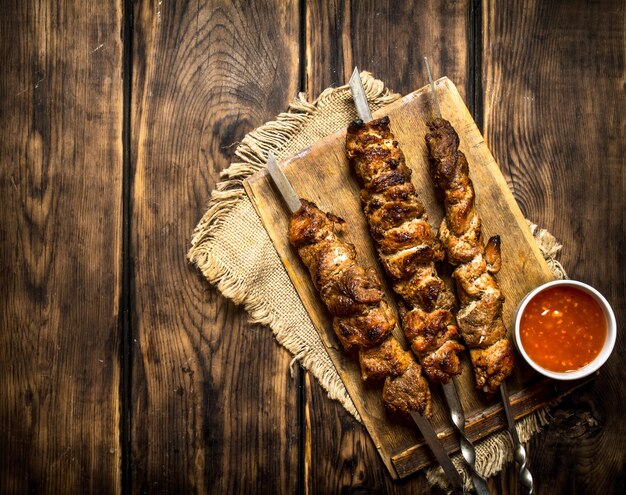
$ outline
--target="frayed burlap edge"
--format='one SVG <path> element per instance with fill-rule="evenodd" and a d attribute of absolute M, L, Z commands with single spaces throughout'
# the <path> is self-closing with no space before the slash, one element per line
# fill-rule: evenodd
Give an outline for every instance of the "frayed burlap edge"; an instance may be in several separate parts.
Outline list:
<path fill-rule="evenodd" d="M 337 373 L 331 373 L 314 359 L 306 359 L 309 349 L 289 337 L 293 331 L 274 316 L 262 297 L 252 296 L 244 281 L 231 272 L 221 261 L 218 253 L 213 252 L 211 244 L 229 213 L 243 201 L 249 201 L 243 186 L 244 180 L 265 166 L 269 150 L 273 150 L 278 159 L 283 158 L 286 145 L 305 128 L 332 97 L 336 91 L 346 90 L 346 85 L 338 88 L 328 88 L 311 104 L 302 93 L 293 101 L 286 112 L 246 135 L 235 151 L 235 156 L 242 161 L 235 162 L 221 174 L 222 182 L 218 183 L 211 196 L 206 212 L 194 231 L 187 257 L 224 296 L 243 306 L 249 315 L 249 322 L 270 326 L 278 342 L 289 350 L 294 356 L 291 367 L 297 360 L 318 379 L 330 398 L 338 400 L 350 414 L 360 421 L 360 417 Z M 486 477 L 496 475 L 513 457 L 513 448 L 508 432 L 499 432 L 488 437 L 476 445 L 477 456 L 476 465 L 478 471 Z M 529 222 L 529 227 L 553 273 L 558 278 L 567 278 L 564 269 L 555 258 L 562 247 L 550 233 Z M 399 99 L 399 95 L 388 90 L 381 81 L 364 72 L 361 76 L 372 109 L 379 108 Z M 525 443 L 549 421 L 549 405 L 518 421 L 517 427 L 520 440 Z M 431 467 L 426 472 L 427 481 L 442 487 L 447 485 L 446 479 L 440 467 Z M 468 489 L 471 481 L 462 465 L 462 458 L 458 453 L 452 460 L 462 474 Z"/>

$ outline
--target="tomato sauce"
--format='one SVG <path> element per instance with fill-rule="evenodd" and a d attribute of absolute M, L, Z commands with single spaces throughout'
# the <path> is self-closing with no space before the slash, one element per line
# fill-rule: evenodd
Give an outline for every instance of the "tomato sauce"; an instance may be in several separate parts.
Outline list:
<path fill-rule="evenodd" d="M 520 326 L 520 334 L 522 346 L 531 359 L 540 366 L 550 371 L 564 372 L 577 370 L 592 361 L 600 352 L 607 336 L 607 322 L 602 309 L 590 294 L 573 287 L 551 287 L 534 296 L 527 305 L 522 316 Z"/>

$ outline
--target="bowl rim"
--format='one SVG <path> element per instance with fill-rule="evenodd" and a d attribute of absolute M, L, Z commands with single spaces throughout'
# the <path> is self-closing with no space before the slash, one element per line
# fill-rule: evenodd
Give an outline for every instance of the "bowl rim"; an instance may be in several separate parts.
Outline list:
<path fill-rule="evenodd" d="M 603 295 L 595 288 L 583 282 L 568 279 L 551 281 L 540 285 L 526 294 L 520 302 L 516 310 L 514 324 L 514 337 L 515 345 L 527 364 L 542 375 L 559 380 L 574 380 L 586 377 L 594 373 L 607 361 L 613 350 L 616 341 L 617 329 L 615 316 L 612 307 Z M 576 287 L 591 295 L 600 305 L 604 313 L 607 323 L 607 336 L 604 345 L 596 357 L 588 364 L 574 371 L 562 372 L 557 372 L 545 369 L 532 360 L 525 350 L 521 342 L 520 331 L 520 323 L 522 315 L 529 301 L 539 293 L 554 286 L 563 286 Z"/>

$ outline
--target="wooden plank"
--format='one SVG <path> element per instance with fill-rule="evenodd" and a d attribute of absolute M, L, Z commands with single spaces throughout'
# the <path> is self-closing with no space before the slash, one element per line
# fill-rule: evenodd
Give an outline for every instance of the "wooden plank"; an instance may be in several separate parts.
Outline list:
<path fill-rule="evenodd" d="M 444 74 L 454 81 L 464 100 L 469 92 L 470 47 L 468 43 L 468 20 L 471 2 L 466 0 L 454 2 L 440 2 L 435 0 L 398 2 L 390 1 L 361 1 L 334 0 L 327 2 L 307 1 L 306 24 L 307 95 L 312 98 L 328 87 L 346 84 L 356 64 L 360 69 L 369 71 L 382 80 L 392 89 L 405 94 L 422 85 L 425 80 L 423 56 L 428 56 L 431 64 L 438 74 Z"/>
<path fill-rule="evenodd" d="M 462 149 L 467 157 L 477 196 L 477 208 L 483 220 L 483 231 L 487 237 L 499 232 L 503 240 L 503 266 L 498 276 L 500 285 L 507 298 L 503 310 L 504 323 L 511 329 L 515 308 L 524 295 L 535 287 L 553 278 L 498 168 L 454 85 L 445 77 L 436 83 L 442 113 L 449 119 L 460 135 Z M 379 395 L 381 391 L 363 386 L 358 363 L 346 356 L 339 350 L 329 317 L 309 279 L 306 269 L 288 243 L 286 234 L 288 218 L 281 200 L 274 191 L 265 169 L 245 181 L 246 189 L 274 243 L 299 294 L 326 346 L 375 444 L 393 477 L 395 473 L 390 461 L 393 457 L 415 445 L 418 440 L 414 431 L 392 423 L 386 418 Z M 372 243 L 361 211 L 357 184 L 348 165 L 344 147 L 345 132 L 341 131 L 324 139 L 285 162 L 285 170 L 299 195 L 314 201 L 322 208 L 349 220 L 349 231 L 346 238 L 354 244 L 365 265 L 378 267 Z M 375 116 L 389 115 L 396 139 L 400 142 L 413 174 L 413 181 L 433 223 L 437 226 L 444 213 L 436 200 L 428 173 L 427 154 L 424 138 L 427 131 L 426 122 L 432 115 L 430 88 L 426 87 L 405 97 L 375 114 Z M 478 424 L 487 420 L 483 413 L 495 401 L 476 393 L 469 364 L 464 362 L 465 372 L 459 378 L 460 396 L 467 418 L 475 417 Z M 515 393 L 535 383 L 538 376 L 520 361 L 509 381 L 509 389 Z M 444 434 L 451 425 L 438 389 L 434 388 L 434 411 L 433 424 L 438 432 Z M 398 474 L 406 475 L 411 473 L 395 464 Z M 388 300 L 393 300 L 388 291 Z M 453 436 L 451 428 L 447 434 Z"/>
<path fill-rule="evenodd" d="M 0 91 L 0 386 L 0 493 L 119 493 L 121 489 L 119 311 L 122 235 L 122 84 L 121 1 L 81 5 L 28 1 L 4 3 L 0 20 L 0 51 L 3 63 Z"/>
<path fill-rule="evenodd" d="M 246 133 L 282 112 L 296 93 L 298 80 L 298 2 L 275 2 L 242 5 L 219 1 L 187 4 L 157 1 L 136 3 L 133 47 L 132 132 L 133 185 L 132 189 L 133 327 L 134 340 L 132 426 L 133 492 L 294 493 L 297 484 L 298 448 L 298 382 L 289 376 L 290 353 L 276 345 L 269 330 L 246 324 L 246 313 L 221 297 L 185 259 L 191 233 L 203 214 L 210 192 L 233 157 L 234 146 Z"/>
<path fill-rule="evenodd" d="M 454 81 L 463 96 L 470 94 L 470 63 L 469 26 L 470 0 L 452 2 L 422 1 L 393 2 L 368 0 L 356 2 L 332 0 L 332 1 L 306 1 L 306 90 L 310 99 L 328 87 L 346 84 L 354 65 L 371 72 L 390 88 L 405 95 L 425 82 L 421 56 L 428 55 L 438 74 L 446 74 Z M 423 476 L 414 477 L 399 484 L 386 474 L 380 457 L 365 428 L 360 425 L 337 404 L 327 398 L 323 389 L 313 380 L 306 380 L 306 417 L 308 435 L 305 450 L 306 486 L 310 493 L 335 493 L 361 489 L 369 492 L 398 493 L 427 493 L 430 487 Z"/>
<path fill-rule="evenodd" d="M 623 266 L 626 226 L 624 193 L 626 189 L 624 132 L 626 127 L 624 89 L 625 5 L 623 1 L 605 0 L 591 3 L 580 0 L 567 2 L 507 2 L 485 1 L 483 5 L 484 120 L 486 137 L 524 213 L 554 234 L 564 244 L 562 262 L 571 277 L 592 284 L 612 302 L 619 323 L 626 321 L 626 282 Z M 553 412 L 555 423 L 530 444 L 530 465 L 540 493 L 620 493 L 626 485 L 626 426 L 622 411 L 626 396 L 626 371 L 620 359 L 626 350 L 624 339 L 618 339 L 615 350 L 593 385 L 576 394 Z M 502 492 L 512 493 L 518 477 L 512 466 L 501 478 Z M 562 453 L 567 452 L 568 468 L 563 470 Z"/>

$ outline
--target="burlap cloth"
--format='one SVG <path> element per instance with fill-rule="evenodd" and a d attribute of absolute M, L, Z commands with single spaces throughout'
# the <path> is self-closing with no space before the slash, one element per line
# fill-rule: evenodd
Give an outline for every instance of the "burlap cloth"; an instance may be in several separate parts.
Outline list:
<path fill-rule="evenodd" d="M 311 104 L 302 93 L 291 104 L 287 112 L 249 133 L 237 147 L 235 154 L 238 160 L 222 173 L 223 179 L 212 192 L 207 211 L 195 229 L 188 258 L 223 295 L 244 306 L 252 322 L 267 325 L 272 329 L 277 341 L 294 355 L 291 366 L 297 361 L 315 376 L 330 398 L 337 400 L 360 422 L 360 417 L 302 304 L 263 226 L 242 186 L 244 179 L 265 166 L 268 151 L 273 150 L 278 159 L 294 154 L 322 138 L 346 127 L 356 114 L 348 86 L 327 89 Z M 512 461 L 512 445 L 508 433 L 501 432 L 488 437 L 476 445 L 478 471 L 488 477 L 500 471 L 506 463 Z M 392 92 L 368 73 L 363 72 L 362 79 L 372 110 L 376 110 L 398 99 L 400 95 Z M 542 252 L 558 278 L 565 278 L 565 273 L 555 258 L 561 247 L 552 235 L 528 222 Z M 550 419 L 545 408 L 517 422 L 518 432 L 522 442 L 526 442 Z M 430 484 L 446 485 L 441 468 L 434 467 L 426 472 Z M 458 468 L 461 464 L 458 454 L 454 460 Z"/>

